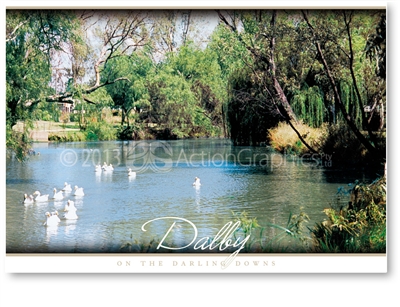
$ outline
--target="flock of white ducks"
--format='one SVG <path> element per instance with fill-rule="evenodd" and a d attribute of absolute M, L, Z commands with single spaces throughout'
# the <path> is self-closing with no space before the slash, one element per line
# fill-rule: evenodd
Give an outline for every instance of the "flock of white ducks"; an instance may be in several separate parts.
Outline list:
<path fill-rule="evenodd" d="M 96 174 L 100 174 L 103 172 L 108 173 L 112 173 L 110 172 L 114 171 L 114 168 L 111 163 L 108 166 L 106 162 L 104 162 L 104 163 L 102 166 L 99 164 L 95 166 L 95 172 Z M 134 170 L 133 172 L 131 168 L 128 168 L 128 177 L 132 179 L 132 178 L 136 178 L 136 173 Z"/>
<path fill-rule="evenodd" d="M 46 202 L 50 200 L 49 194 L 42 194 L 38 191 L 34 191 L 33 195 L 24 194 L 24 204 L 27 205 L 35 203 Z M 50 199 L 56 200 L 60 200 L 64 199 L 64 193 L 68 193 L 72 192 L 71 185 L 66 182 L 64 185 L 64 187 L 61 191 L 57 191 L 56 187 L 53 190 L 53 195 Z M 82 187 L 75 186 L 73 195 L 76 196 L 84 196 L 85 194 Z"/>
<path fill-rule="evenodd" d="M 32 204 L 35 202 L 45 202 L 49 200 L 49 194 L 42 195 L 39 191 L 36 191 L 31 195 L 24 194 L 24 204 Z M 63 217 L 66 219 L 73 220 L 78 218 L 76 212 L 77 210 L 72 200 L 68 200 L 64 208 L 65 213 Z M 59 214 L 56 210 L 55 212 L 45 212 L 46 219 L 45 226 L 57 226 L 60 222 Z M 71 185 L 65 182 L 62 190 L 57 192 L 56 188 L 53 189 L 53 195 L 52 199 L 57 200 L 62 200 L 64 197 L 63 193 L 68 193 L 72 192 Z M 107 165 L 105 161 L 103 166 L 97 165 L 94 172 L 99 173 L 103 171 L 113 171 L 114 169 L 112 165 L 113 164 Z M 83 188 L 75 185 L 74 188 L 74 196 L 84 196 Z M 198 189 L 201 185 L 200 178 L 196 176 L 192 185 Z M 128 168 L 128 176 L 131 178 L 135 178 L 137 173 Z M 36 197 L 32 196 L 35 195 Z"/>
<path fill-rule="evenodd" d="M 78 217 L 76 213 L 77 209 L 74 204 L 74 201 L 70 200 L 68 200 L 66 205 L 65 205 L 63 218 L 69 220 L 73 220 L 78 219 Z M 58 226 L 61 220 L 60 220 L 59 216 L 58 211 L 54 211 L 54 212 L 45 212 L 46 220 L 43 225 L 46 226 L 51 227 Z"/>
<path fill-rule="evenodd" d="M 57 191 L 56 187 L 53 190 L 53 196 L 50 198 L 49 194 L 41 194 L 41 192 L 37 190 L 33 194 L 29 195 L 25 193 L 24 195 L 24 199 L 23 203 L 27 205 L 30 204 L 42 202 L 48 202 L 49 200 L 50 199 L 58 201 L 64 199 L 64 193 L 68 193 L 72 192 L 72 189 L 70 185 L 66 182 L 65 181 L 64 187 L 61 191 Z M 76 196 L 83 196 L 85 195 L 82 187 L 75 186 L 73 195 Z"/>
<path fill-rule="evenodd" d="M 105 172 L 111 172 L 115 169 L 114 168 L 111 163 L 108 166 L 106 162 L 104 162 L 103 166 L 100 166 L 100 164 L 96 165 L 95 170 L 96 173 L 100 173 L 104 171 Z"/>
<path fill-rule="evenodd" d="M 47 202 L 51 199 L 57 201 L 64 199 L 66 195 L 63 193 L 68 194 L 72 192 L 71 185 L 66 182 L 65 181 L 63 189 L 59 191 L 55 188 L 53 190 L 53 195 L 50 199 L 49 194 L 41 194 L 40 191 L 35 191 L 32 195 L 24 194 L 24 205 Z M 74 204 L 74 201 L 68 200 L 65 206 L 64 210 L 65 214 L 63 216 L 64 219 L 73 220 L 78 218 L 76 213 L 77 209 Z M 46 220 L 43 225 L 52 227 L 53 226 L 57 226 L 60 222 L 58 211 L 52 212 L 45 212 Z M 84 196 L 83 188 L 75 185 L 73 195 L 76 196 Z"/>
<path fill-rule="evenodd" d="M 64 218 L 66 219 L 73 220 L 78 218 L 77 214 L 76 213 L 77 210 L 75 206 L 74 207 L 74 202 L 70 200 L 69 199 L 64 209 L 65 215 L 64 213 Z M 60 223 L 61 219 L 60 221 L 59 215 L 57 211 L 52 212 L 45 212 L 46 220 L 43 225 L 51 227 L 56 226 Z"/>

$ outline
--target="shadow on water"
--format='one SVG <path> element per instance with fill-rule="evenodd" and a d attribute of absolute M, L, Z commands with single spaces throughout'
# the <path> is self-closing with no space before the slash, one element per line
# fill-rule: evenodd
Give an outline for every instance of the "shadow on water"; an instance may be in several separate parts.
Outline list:
<path fill-rule="evenodd" d="M 38 183 L 39 181 L 40 180 L 30 179 L 22 179 L 18 178 L 8 179 L 7 177 L 6 181 L 6 185 L 21 184 L 28 184 L 33 185 Z"/>

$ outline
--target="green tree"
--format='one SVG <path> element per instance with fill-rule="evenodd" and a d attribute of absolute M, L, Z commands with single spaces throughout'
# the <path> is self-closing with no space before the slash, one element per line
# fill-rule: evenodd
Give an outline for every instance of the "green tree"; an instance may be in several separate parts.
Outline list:
<path fill-rule="evenodd" d="M 314 46 L 313 50 L 317 56 L 318 61 L 323 67 L 324 72 L 330 86 L 335 104 L 339 109 L 346 123 L 358 139 L 369 152 L 382 162 L 385 160 L 385 145 L 383 148 L 378 142 L 376 133 L 372 129 L 365 107 L 369 105 L 368 95 L 363 95 L 363 92 L 376 92 L 376 85 L 371 82 L 365 82 L 364 78 L 369 79 L 366 74 L 369 63 L 362 60 L 365 58 L 363 53 L 366 43 L 366 39 L 361 36 L 359 29 L 364 25 L 369 25 L 369 31 L 374 30 L 370 23 L 376 19 L 376 12 L 363 11 L 358 13 L 354 11 L 320 12 L 312 14 L 306 11 L 301 11 L 307 27 L 304 35 Z M 354 90 L 354 98 L 346 105 L 342 95 L 340 93 L 340 85 L 343 80 L 348 80 L 348 82 Z M 357 125 L 357 118 L 352 115 L 351 108 L 358 108 L 360 111 L 360 118 L 362 125 L 368 132 L 368 136 L 365 136 Z M 386 99 L 381 96 L 380 99 Z"/>
<path fill-rule="evenodd" d="M 122 113 L 121 126 L 126 122 L 128 127 L 130 126 L 129 119 L 129 114 L 134 110 L 139 111 L 149 106 L 149 95 L 147 87 L 147 81 L 148 75 L 152 74 L 153 64 L 150 58 L 144 54 L 140 54 L 137 52 L 127 56 L 117 57 L 107 62 L 103 71 L 102 78 L 105 82 L 123 77 L 127 79 L 106 86 L 107 91 L 113 101 L 113 108 L 121 108 Z"/>
<path fill-rule="evenodd" d="M 151 108 L 146 114 L 146 122 L 157 123 L 159 130 L 165 138 L 178 138 L 196 136 L 211 136 L 220 135 L 222 128 L 222 102 L 226 93 L 221 78 L 221 70 L 215 52 L 209 49 L 203 50 L 189 42 L 185 45 L 180 47 L 178 52 L 172 52 L 168 54 L 165 60 L 157 64 L 157 71 L 153 78 L 149 80 L 149 88 L 151 100 Z"/>
<path fill-rule="evenodd" d="M 371 63 L 365 60 L 365 48 L 368 36 L 374 33 L 381 12 L 373 11 L 275 11 L 256 10 L 254 11 L 219 11 L 220 21 L 231 34 L 223 37 L 228 41 L 235 37 L 236 43 L 246 50 L 246 56 L 242 56 L 244 66 L 231 73 L 230 93 L 231 123 L 231 133 L 235 132 L 232 127 L 241 127 L 237 130 L 247 130 L 236 140 L 246 143 L 253 143 L 265 140 L 265 136 L 254 136 L 253 131 L 259 130 L 256 124 L 266 118 L 276 117 L 292 126 L 301 141 L 313 151 L 294 127 L 297 120 L 301 119 L 310 125 L 317 126 L 324 122 L 347 124 L 367 150 L 378 157 L 382 158 L 384 149 L 378 145 L 377 136 L 373 131 L 371 121 L 364 107 L 385 103 L 384 91 L 385 83 L 376 79 Z M 374 36 L 370 36 L 371 47 L 375 37 L 381 36 L 383 22 Z M 384 50 L 384 41 L 380 38 L 378 50 Z M 361 132 L 362 127 L 368 131 L 368 137 Z M 234 53 L 239 54 L 237 47 Z"/>
<path fill-rule="evenodd" d="M 22 160 L 27 151 L 27 130 L 22 136 L 10 130 L 20 120 L 29 120 L 33 110 L 39 102 L 45 99 L 52 91 L 49 85 L 51 78 L 51 57 L 53 52 L 62 49 L 64 42 L 75 39 L 72 31 L 76 26 L 74 14 L 68 11 L 63 12 L 48 10 L 40 11 L 8 10 L 6 16 L 6 120 L 7 134 L 6 145 L 17 153 L 18 158 Z"/>
<path fill-rule="evenodd" d="M 254 144 L 265 141 L 267 129 L 271 128 L 280 120 L 287 121 L 297 133 L 302 141 L 304 141 L 291 122 L 297 122 L 297 118 L 289 102 L 287 94 L 284 90 L 289 83 L 281 65 L 284 61 L 280 56 L 280 40 L 284 32 L 288 33 L 286 24 L 278 19 L 278 11 L 219 11 L 218 15 L 225 28 L 230 34 L 222 34 L 227 40 L 225 44 L 235 44 L 241 46 L 232 50 L 238 59 L 232 62 L 242 61 L 243 65 L 236 65 L 229 75 L 229 88 L 230 100 L 227 110 L 227 114 L 231 130 L 231 137 L 236 144 Z M 280 17 L 285 13 L 279 13 Z"/>
<path fill-rule="evenodd" d="M 196 100 L 190 85 L 182 75 L 176 73 L 171 66 L 164 64 L 159 64 L 155 75 L 149 82 L 149 90 L 151 102 L 151 108 L 147 114 L 147 122 L 152 123 L 156 123 L 159 132 L 162 138 L 180 138 L 189 137 L 192 131 L 194 120 L 194 116 L 196 109 Z"/>

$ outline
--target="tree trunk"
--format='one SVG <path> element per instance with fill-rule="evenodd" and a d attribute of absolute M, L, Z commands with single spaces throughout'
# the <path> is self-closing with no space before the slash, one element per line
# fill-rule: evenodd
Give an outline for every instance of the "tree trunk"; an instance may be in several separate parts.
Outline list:
<path fill-rule="evenodd" d="M 364 145 L 367 150 L 381 159 L 384 160 L 385 156 L 373 145 L 366 138 L 360 131 L 357 127 L 354 121 L 351 116 L 347 112 L 345 106 L 342 101 L 332 73 L 326 60 L 321 48 L 319 41 L 315 39 L 314 43 L 316 47 L 319 58 L 319 60 L 323 66 L 331 87 L 333 89 L 336 105 L 338 105 L 340 110 L 344 117 L 346 122 L 356 136 L 359 141 Z M 302 11 L 305 22 L 306 21 L 309 28 L 314 36 L 315 37 L 314 29 L 310 23 L 308 19 L 307 14 L 303 11 Z"/>
<path fill-rule="evenodd" d="M 271 35 L 270 42 L 270 50 L 268 59 L 268 65 L 270 70 L 270 74 L 273 84 L 276 96 L 278 103 L 283 109 L 286 114 L 282 114 L 286 117 L 285 120 L 293 121 L 297 123 L 296 117 L 293 111 L 281 86 L 276 77 L 276 66 L 274 58 L 275 46 L 276 40 L 275 35 Z M 273 10 L 272 16 L 270 24 L 272 29 L 275 30 L 276 24 L 277 10 Z"/>

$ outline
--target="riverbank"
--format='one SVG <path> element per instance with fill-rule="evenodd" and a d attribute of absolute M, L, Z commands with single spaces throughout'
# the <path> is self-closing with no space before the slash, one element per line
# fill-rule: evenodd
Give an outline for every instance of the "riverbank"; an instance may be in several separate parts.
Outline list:
<path fill-rule="evenodd" d="M 310 158 L 321 159 L 323 165 L 338 167 L 370 167 L 382 170 L 381 176 L 383 173 L 384 160 L 375 153 L 368 151 L 347 125 L 323 125 L 318 128 L 313 128 L 301 123 L 297 124 L 296 128 L 304 140 L 309 146 L 309 148 L 303 143 L 291 127 L 287 124 L 282 122 L 276 127 L 268 131 L 268 142 L 273 149 L 283 154 L 294 155 L 300 158 Z M 386 130 L 374 133 L 376 140 L 374 144 L 381 156 L 384 155 L 386 147 Z M 360 131 L 365 138 L 369 139 L 368 131 Z"/>
<path fill-rule="evenodd" d="M 375 168 L 379 174 L 383 175 L 383 162 L 367 151 L 347 126 L 331 125 L 324 125 L 318 128 L 313 128 L 301 123 L 295 126 L 302 137 L 313 151 L 304 145 L 292 128 L 287 123 L 280 123 L 278 126 L 268 131 L 265 144 L 271 149 L 281 154 L 295 157 L 299 159 L 318 160 L 321 165 L 331 168 L 351 167 L 360 168 Z M 83 131 L 77 122 L 64 123 L 44 121 L 34 121 L 28 137 L 34 142 L 74 142 L 97 141 L 124 140 L 174 140 L 178 139 L 172 132 L 161 128 L 156 125 L 132 125 L 127 127 L 115 122 L 89 122 Z M 386 149 L 386 131 L 377 133 L 378 146 Z M 222 136 L 210 136 L 197 133 L 188 138 L 218 138 Z M 19 132 L 24 131 L 24 122 L 19 122 L 13 129 Z M 362 133 L 367 136 L 366 132 Z"/>
<path fill-rule="evenodd" d="M 50 137 L 53 135 L 65 136 L 66 135 L 72 135 L 80 132 L 78 124 L 72 123 L 67 125 L 62 123 L 57 122 L 43 121 L 34 121 L 30 130 L 29 137 L 34 142 L 48 142 Z M 20 120 L 13 128 L 13 130 L 22 133 L 25 129 L 25 123 Z"/>
<path fill-rule="evenodd" d="M 128 140 L 174 140 L 179 139 L 171 130 L 162 128 L 154 124 L 124 126 L 114 121 L 91 122 L 86 125 L 84 129 L 80 129 L 78 122 L 71 122 L 67 124 L 57 122 L 41 121 L 34 121 L 31 129 L 29 129 L 29 137 L 32 142 L 69 142 L 92 141 Z M 210 135 L 199 132 L 193 132 L 187 137 L 182 138 L 221 138 L 221 135 Z M 22 133 L 25 129 L 25 122 L 18 122 L 13 128 L 13 130 Z"/>

